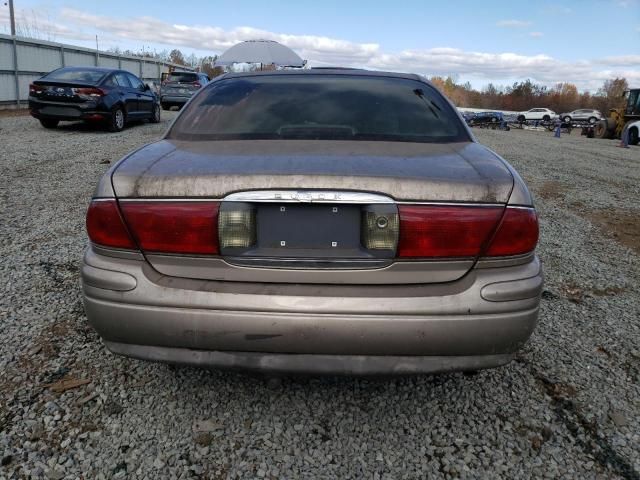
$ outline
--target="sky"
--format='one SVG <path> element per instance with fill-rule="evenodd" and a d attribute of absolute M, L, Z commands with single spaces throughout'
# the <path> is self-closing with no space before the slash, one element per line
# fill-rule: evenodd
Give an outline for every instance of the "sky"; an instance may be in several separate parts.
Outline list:
<path fill-rule="evenodd" d="M 186 54 L 207 55 L 219 54 L 242 40 L 265 39 L 276 40 L 292 48 L 312 66 L 347 66 L 445 76 L 451 75 L 459 82 L 468 82 L 480 89 L 489 83 L 508 85 L 528 78 L 550 86 L 559 82 L 572 82 L 581 90 L 596 91 L 608 77 L 625 76 L 632 86 L 640 86 L 640 0 L 525 1 L 455 0 L 434 2 L 410 0 L 392 2 L 373 0 L 300 0 L 285 2 L 266 0 L 177 1 L 115 0 L 100 2 L 81 0 L 14 0 L 18 25 L 37 25 L 53 41 L 95 47 L 97 34 L 100 48 L 167 50 L 178 48 Z M 0 3 L 0 32 L 9 32 L 8 8 L 4 1 Z"/>

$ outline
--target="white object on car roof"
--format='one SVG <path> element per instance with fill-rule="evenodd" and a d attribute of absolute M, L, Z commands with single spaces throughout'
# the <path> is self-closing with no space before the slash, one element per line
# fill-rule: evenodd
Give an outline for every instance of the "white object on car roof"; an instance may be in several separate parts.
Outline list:
<path fill-rule="evenodd" d="M 235 45 L 224 52 L 216 61 L 216 65 L 230 65 L 236 63 L 259 63 L 267 65 L 273 64 L 277 66 L 299 67 L 303 67 L 307 62 L 289 48 L 275 41 L 269 40 L 248 40 Z"/>

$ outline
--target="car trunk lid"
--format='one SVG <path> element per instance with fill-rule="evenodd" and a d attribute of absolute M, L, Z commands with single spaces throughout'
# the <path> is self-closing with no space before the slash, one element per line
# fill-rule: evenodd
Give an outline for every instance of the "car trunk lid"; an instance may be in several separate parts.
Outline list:
<path fill-rule="evenodd" d="M 229 205 L 248 205 L 257 220 L 257 243 L 249 249 L 220 249 L 221 256 L 176 256 L 143 248 L 147 259 L 159 272 L 167 275 L 220 280 L 283 282 L 291 281 L 290 271 L 296 270 L 295 281 L 301 283 L 421 283 L 451 281 L 461 277 L 472 267 L 475 257 L 404 261 L 394 261 L 395 251 L 363 248 L 361 238 L 362 220 L 367 211 L 374 212 L 374 218 L 394 219 L 400 204 L 470 204 L 498 210 L 491 225 L 497 224 L 514 182 L 509 170 L 492 152 L 476 143 L 442 144 L 424 144 L 392 142 L 316 141 L 257 141 L 171 142 L 165 140 L 133 154 L 135 161 L 123 161 L 113 174 L 113 184 L 127 221 L 132 221 L 126 210 L 129 203 L 166 199 L 214 202 L 221 215 Z"/>
<path fill-rule="evenodd" d="M 135 161 L 123 161 L 112 175 L 117 196 L 135 198 L 181 197 L 190 198 L 199 197 L 220 199 L 233 192 L 270 189 L 322 189 L 353 190 L 382 193 L 398 201 L 497 203 L 506 203 L 514 181 L 507 167 L 488 149 L 477 143 L 431 144 L 396 142 L 278 140 L 184 142 L 162 140 L 151 149 L 143 149 L 134 153 Z"/>
<path fill-rule="evenodd" d="M 70 103 L 75 104 L 85 102 L 92 99 L 99 94 L 100 90 L 96 88 L 95 84 L 83 82 L 84 83 L 72 82 L 50 81 L 39 80 L 33 83 L 34 88 L 30 89 L 30 95 L 40 100 L 64 103 Z M 93 92 L 93 96 L 85 92 L 89 93 Z"/>
<path fill-rule="evenodd" d="M 199 81 L 198 75 L 186 72 L 177 74 L 176 73 L 170 74 L 162 85 L 162 93 L 166 94 L 187 93 L 196 91 L 202 86 Z"/>

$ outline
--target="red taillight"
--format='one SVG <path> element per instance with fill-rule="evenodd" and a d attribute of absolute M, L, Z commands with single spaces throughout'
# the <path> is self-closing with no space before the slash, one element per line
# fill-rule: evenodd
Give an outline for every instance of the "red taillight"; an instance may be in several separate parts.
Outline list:
<path fill-rule="evenodd" d="M 509 207 L 505 209 L 500 207 L 419 205 L 399 205 L 400 231 L 397 256 L 401 258 L 447 258 L 476 257 L 481 254 L 488 256 L 509 256 L 523 254 L 533 251 L 538 239 L 538 224 L 536 212 L 531 208 Z"/>
<path fill-rule="evenodd" d="M 510 207 L 506 209 L 503 219 L 486 252 L 486 256 L 507 256 L 523 254 L 533 251 L 537 243 L 539 232 L 537 215 L 535 210 L 531 208 Z"/>
<path fill-rule="evenodd" d="M 29 93 L 30 95 L 34 95 L 39 94 L 43 92 L 43 87 L 34 84 L 30 84 L 29 87 Z"/>
<path fill-rule="evenodd" d="M 120 203 L 125 221 L 141 249 L 147 252 L 190 254 L 217 254 L 219 250 L 218 243 L 217 222 L 219 202 L 206 201 L 202 202 L 176 201 L 125 201 Z"/>
<path fill-rule="evenodd" d="M 105 95 L 105 91 L 99 88 L 91 87 L 80 87 L 76 88 L 73 88 L 73 92 L 77 95 L 81 97 L 93 98 L 94 97 L 101 97 Z"/>
<path fill-rule="evenodd" d="M 503 207 L 448 206 L 426 205 L 399 205 L 400 221 L 400 231 L 397 255 L 402 258 L 440 258 L 463 257 L 476 257 L 495 228 L 503 211 Z"/>
<path fill-rule="evenodd" d="M 121 216 L 115 199 L 99 199 L 92 201 L 88 209 L 86 219 L 86 227 L 90 240 L 94 243 L 106 247 L 128 249 L 137 249 L 129 234 Z"/>
<path fill-rule="evenodd" d="M 191 83 L 196 87 L 199 88 L 202 86 L 200 82 L 196 81 Z"/>

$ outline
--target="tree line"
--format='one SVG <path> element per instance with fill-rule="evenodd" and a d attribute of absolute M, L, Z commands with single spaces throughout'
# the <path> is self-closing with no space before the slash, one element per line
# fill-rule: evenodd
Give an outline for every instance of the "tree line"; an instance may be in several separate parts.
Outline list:
<path fill-rule="evenodd" d="M 135 51 L 127 49 L 121 49 L 117 47 L 107 49 L 108 52 L 116 54 L 136 57 L 153 59 L 190 67 L 198 70 L 206 74 L 211 78 L 215 77 L 224 73 L 224 69 L 219 66 L 215 66 L 215 62 L 218 58 L 217 55 L 212 55 L 199 57 L 193 54 L 186 56 L 178 49 L 155 51 L 157 50 L 142 49 Z"/>
<path fill-rule="evenodd" d="M 619 108 L 625 105 L 624 93 L 629 87 L 627 80 L 623 78 L 615 78 L 606 80 L 600 88 L 593 94 L 587 91 L 580 93 L 575 85 L 571 83 L 558 83 L 552 87 L 537 84 L 528 79 L 509 86 L 497 86 L 491 83 L 481 90 L 474 89 L 469 82 L 460 85 L 450 76 L 445 78 L 437 76 L 429 78 L 431 82 L 457 106 L 462 107 L 492 110 L 523 111 L 532 108 L 549 108 L 558 113 L 568 112 L 580 108 L 590 108 L 599 110 L 606 115 L 610 108 Z"/>
<path fill-rule="evenodd" d="M 566 82 L 558 83 L 552 87 L 535 83 L 529 79 L 506 86 L 498 86 L 490 83 L 481 90 L 474 89 L 469 82 L 457 83 L 454 77 L 433 76 L 428 79 L 457 106 L 462 107 L 492 110 L 523 111 L 532 108 L 549 108 L 559 113 L 567 112 L 580 108 L 592 108 L 600 111 L 606 115 L 610 108 L 621 108 L 625 102 L 623 94 L 629 87 L 626 78 L 614 78 L 606 80 L 600 88 L 593 94 L 588 91 L 580 93 L 574 84 Z M 147 50 L 134 51 L 111 48 L 113 53 L 157 59 L 180 65 L 189 66 L 205 73 L 212 78 L 225 72 L 224 68 L 215 65 L 216 55 L 199 57 L 194 54 L 186 56 L 178 49 L 164 50 L 159 52 Z"/>

